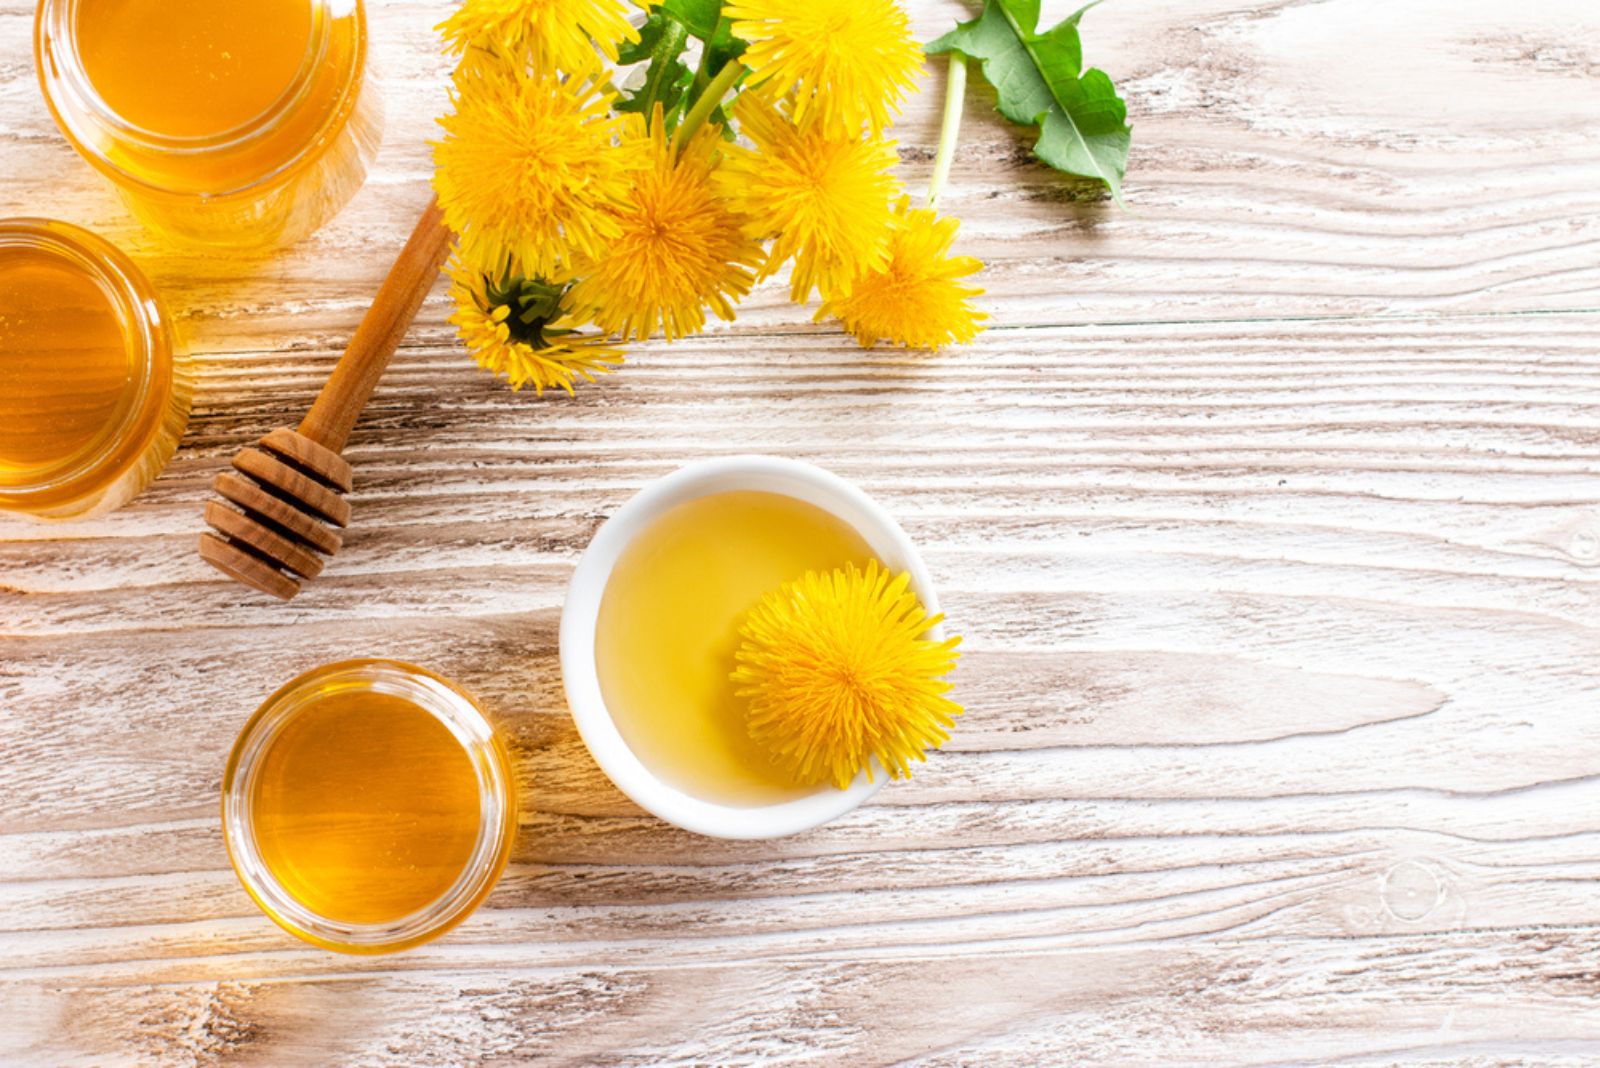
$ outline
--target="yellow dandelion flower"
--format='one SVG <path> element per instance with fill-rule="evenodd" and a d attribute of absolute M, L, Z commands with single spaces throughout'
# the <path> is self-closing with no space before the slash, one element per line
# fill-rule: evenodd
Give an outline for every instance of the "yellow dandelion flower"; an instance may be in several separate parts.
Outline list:
<path fill-rule="evenodd" d="M 947 730 L 963 709 L 945 696 L 952 684 L 942 678 L 953 668 L 959 638 L 935 640 L 925 635 L 944 618 L 929 616 L 909 586 L 910 574 L 895 576 L 872 560 L 863 572 L 852 565 L 825 575 L 811 572 L 767 595 L 749 614 L 740 631 L 742 641 L 732 677 L 739 697 L 748 700 L 749 733 L 801 782 L 830 782 L 843 790 L 873 758 L 894 778 L 909 777 L 909 764 L 948 739 Z"/>
<path fill-rule="evenodd" d="M 793 256 L 791 299 L 803 303 L 816 288 L 827 294 L 865 270 L 882 267 L 887 261 L 893 202 L 902 188 L 890 171 L 897 159 L 893 142 L 828 136 L 814 115 L 798 124 L 752 95 L 741 94 L 734 104 L 734 119 L 756 147 L 729 145 L 716 175 L 717 187 L 731 207 L 748 220 L 744 232 L 755 239 L 773 238 L 768 260 L 757 277 L 766 278 Z"/>
<path fill-rule="evenodd" d="M 576 321 L 561 306 L 563 287 L 522 279 L 491 280 L 481 270 L 454 261 L 449 268 L 450 294 L 457 307 L 447 320 L 457 327 L 458 335 L 481 367 L 507 380 L 514 392 L 530 384 L 540 396 L 546 388 L 560 388 L 571 394 L 576 376 L 592 382 L 594 375 L 611 371 L 624 360 L 622 349 L 600 334 L 579 334 Z"/>
<path fill-rule="evenodd" d="M 931 209 L 909 210 L 909 200 L 903 197 L 896 209 L 896 225 L 891 236 L 888 261 L 884 268 L 866 270 L 825 300 L 816 317 L 836 316 L 863 347 L 871 348 L 881 339 L 905 347 L 935 350 L 949 343 L 968 343 L 980 331 L 987 316 L 973 307 L 969 299 L 981 295 L 983 290 L 960 281 L 982 269 L 982 262 L 972 257 L 948 255 L 960 224 L 953 218 L 939 219 Z"/>
<path fill-rule="evenodd" d="M 596 72 L 602 67 L 600 56 L 616 63 L 620 42 L 636 43 L 639 36 L 628 20 L 626 6 L 619 0 L 467 0 L 437 28 L 454 54 L 463 55 L 474 49 L 500 50 L 527 61 L 538 72 L 561 71 L 580 75 Z"/>
<path fill-rule="evenodd" d="M 678 154 L 665 135 L 659 104 L 648 134 L 637 121 L 634 146 L 648 162 L 637 172 L 627 205 L 615 213 L 620 232 L 594 260 L 583 265 L 583 278 L 571 289 L 572 302 L 604 330 L 624 340 L 649 338 L 657 330 L 671 340 L 703 329 L 708 308 L 726 321 L 734 318 L 733 303 L 746 295 L 754 283 L 754 270 L 764 262 L 760 242 L 742 233 L 742 219 L 717 197 L 712 185 L 715 155 L 722 144 L 716 129 L 704 128 Z"/>
<path fill-rule="evenodd" d="M 922 72 L 922 50 L 912 36 L 908 17 L 894 0 L 732 0 L 724 6 L 735 35 L 750 43 L 741 60 L 751 69 L 754 81 L 781 96 L 795 86 L 797 120 L 816 108 L 822 115 L 826 130 L 835 137 L 858 137 L 864 126 L 875 136 L 887 129 L 905 96 L 916 88 L 916 77 Z"/>
<path fill-rule="evenodd" d="M 610 112 L 612 99 L 589 82 L 534 74 L 501 65 L 479 64 L 456 72 L 455 109 L 440 120 L 445 137 L 434 145 L 435 187 L 448 224 L 457 235 L 464 259 L 489 268 L 508 251 L 529 274 L 556 278 L 576 257 L 597 255 L 620 231 L 611 209 L 623 203 L 631 187 L 627 156 L 614 144 L 622 129 L 621 120 Z"/>

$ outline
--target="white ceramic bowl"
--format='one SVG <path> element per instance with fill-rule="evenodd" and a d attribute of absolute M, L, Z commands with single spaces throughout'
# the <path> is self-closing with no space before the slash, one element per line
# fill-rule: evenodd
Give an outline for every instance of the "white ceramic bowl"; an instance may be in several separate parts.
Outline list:
<path fill-rule="evenodd" d="M 666 511 L 696 498 L 732 491 L 764 491 L 792 496 L 828 511 L 855 529 L 885 565 L 911 574 L 911 584 L 930 616 L 939 613 L 938 604 L 923 559 L 900 526 L 861 490 L 825 470 L 803 462 L 767 456 L 740 456 L 696 462 L 650 484 L 603 524 L 579 562 L 568 591 L 560 627 L 560 657 L 567 699 L 583 740 L 604 772 L 624 793 L 655 816 L 688 830 L 713 837 L 744 839 L 776 837 L 808 830 L 849 812 L 876 793 L 888 779 L 882 769 L 874 768 L 872 782 L 863 771 L 846 791 L 825 784 L 804 797 L 768 805 L 740 806 L 717 803 L 691 795 L 665 782 L 633 752 L 620 733 L 603 699 L 596 666 L 596 625 L 601 601 L 616 562 L 632 541 Z M 942 628 L 933 628 L 928 636 L 942 641 Z"/>

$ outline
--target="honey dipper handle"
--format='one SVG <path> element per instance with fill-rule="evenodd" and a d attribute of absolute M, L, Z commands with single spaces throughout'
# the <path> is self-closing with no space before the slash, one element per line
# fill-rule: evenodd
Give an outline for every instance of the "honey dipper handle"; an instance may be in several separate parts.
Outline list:
<path fill-rule="evenodd" d="M 298 429 L 301 434 L 337 453 L 341 451 L 355 423 L 436 278 L 448 254 L 452 237 L 436 198 L 427 206 L 340 360 Z"/>

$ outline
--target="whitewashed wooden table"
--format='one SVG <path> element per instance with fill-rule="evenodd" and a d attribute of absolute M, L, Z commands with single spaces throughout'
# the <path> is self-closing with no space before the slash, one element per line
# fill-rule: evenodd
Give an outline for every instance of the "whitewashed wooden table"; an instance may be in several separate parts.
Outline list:
<path fill-rule="evenodd" d="M 515 396 L 479 372 L 453 343 L 437 289 L 353 438 L 356 527 L 330 571 L 287 607 L 218 579 L 193 552 L 208 480 L 240 445 L 299 416 L 328 372 L 427 195 L 432 118 L 444 106 L 446 69 L 430 36 L 444 3 L 374 0 L 372 15 L 389 121 L 378 171 L 336 223 L 287 255 L 244 263 L 169 252 L 141 231 L 53 129 L 30 69 L 31 4 L 0 0 L 0 214 L 47 214 L 89 226 L 127 248 L 164 289 L 201 361 L 192 429 L 169 472 L 134 506 L 85 525 L 0 524 L 0 1063 L 247 1063 L 930 1063 L 1595 1063 L 1600 1057 L 1600 10 L 1593 2 L 1120 0 L 1087 17 L 1086 53 L 1125 89 L 1135 130 L 1125 212 L 1036 166 L 975 84 L 946 207 L 964 218 L 962 248 L 986 260 L 992 328 L 971 348 L 938 355 L 865 352 L 764 286 L 736 325 L 679 344 L 638 346 L 624 372 L 573 399 Z M 746 450 L 823 463 L 885 501 L 922 545 L 965 651 L 957 686 L 969 712 L 948 749 L 857 814 L 798 838 L 746 845 L 695 838 L 648 819 L 605 781 L 578 740 L 560 693 L 555 631 L 569 569 L 601 520 L 647 481 L 697 457 Z M 512 865 L 483 910 L 441 943 L 390 959 L 350 959 L 301 946 L 257 913 L 228 870 L 216 810 L 224 756 L 247 713 L 291 674 L 343 655 L 392 655 L 428 664 L 482 695 L 513 737 L 525 812 Z M 935 138 L 942 66 L 899 128 L 904 177 L 925 183 Z M 931 39 L 964 7 L 914 4 L 918 34 Z"/>

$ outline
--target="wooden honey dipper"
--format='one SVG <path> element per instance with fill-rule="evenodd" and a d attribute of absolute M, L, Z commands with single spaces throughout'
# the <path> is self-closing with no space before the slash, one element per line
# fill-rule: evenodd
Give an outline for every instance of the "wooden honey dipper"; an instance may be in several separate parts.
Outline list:
<path fill-rule="evenodd" d="M 339 453 L 448 255 L 451 237 L 436 199 L 425 210 L 330 377 L 298 429 L 275 429 L 233 458 L 233 470 L 218 474 L 212 486 L 226 501 L 208 500 L 204 518 L 214 531 L 200 534 L 199 553 L 210 564 L 242 583 L 285 600 L 298 594 L 302 581 L 316 577 L 344 540 L 336 528 L 347 527 L 351 508 L 343 495 L 352 489 L 352 467 Z"/>

